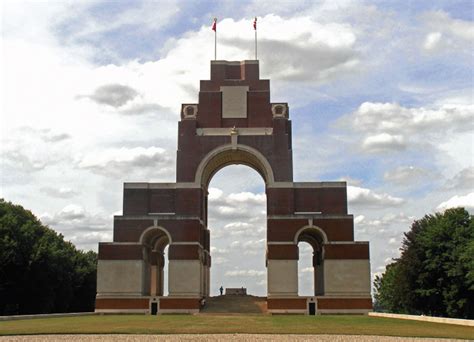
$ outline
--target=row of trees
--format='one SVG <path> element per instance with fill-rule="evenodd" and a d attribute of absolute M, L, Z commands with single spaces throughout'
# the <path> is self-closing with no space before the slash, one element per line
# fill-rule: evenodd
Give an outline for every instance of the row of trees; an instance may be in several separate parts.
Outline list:
<path fill-rule="evenodd" d="M 43 225 L 33 214 L 22 207 L 0 199 L 0 315 L 68 312 L 93 311 L 96 291 L 96 275 L 97 255 L 94 251 L 84 252 L 76 249 L 72 243 L 65 241 L 62 235 Z"/>
<path fill-rule="evenodd" d="M 388 266 L 384 274 L 376 277 L 374 281 L 376 308 L 395 313 L 420 314 L 436 316 L 463 318 L 474 318 L 474 221 L 467 211 L 461 208 L 447 210 L 443 213 L 428 215 L 413 223 L 410 231 L 404 234 L 401 250 L 401 256 Z"/>

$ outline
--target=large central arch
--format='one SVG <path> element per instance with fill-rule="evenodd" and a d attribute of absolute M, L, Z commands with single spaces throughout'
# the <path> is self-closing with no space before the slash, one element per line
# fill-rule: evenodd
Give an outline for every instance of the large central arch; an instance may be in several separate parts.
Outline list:
<path fill-rule="evenodd" d="M 259 79 L 259 61 L 230 62 L 226 61 L 211 61 L 211 79 L 201 81 L 198 104 L 182 104 L 179 124 L 175 183 L 124 183 L 123 215 L 114 217 L 114 242 L 99 244 L 97 311 L 150 312 L 155 307 L 159 313 L 174 312 L 198 312 L 209 296 L 209 272 L 212 264 L 207 223 L 207 201 L 209 181 L 216 172 L 229 164 L 243 164 L 255 169 L 265 181 L 267 201 L 267 238 L 266 251 L 268 311 L 273 313 L 364 313 L 371 309 L 369 249 L 368 242 L 354 242 L 353 217 L 347 213 L 347 192 L 345 182 L 323 182 L 305 183 L 293 182 L 292 147 L 292 134 L 288 105 L 284 103 L 270 103 L 270 81 Z M 298 296 L 298 244 L 301 240 L 310 243 L 314 251 L 314 266 L 317 273 L 315 296 L 307 297 Z M 163 296 L 157 281 L 150 283 L 150 274 L 157 275 L 159 270 L 157 256 L 168 243 L 168 284 L 169 296 Z M 155 262 L 156 272 L 150 272 Z"/>
<path fill-rule="evenodd" d="M 270 164 L 263 154 L 257 150 L 249 146 L 238 144 L 234 145 L 228 144 L 216 148 L 208 153 L 203 159 L 199 165 L 196 172 L 195 181 L 196 184 L 200 184 L 203 188 L 207 189 L 210 181 L 213 175 L 226 166 L 231 165 L 245 165 L 250 167 L 259 173 L 264 180 L 267 186 L 274 184 L 274 180 L 273 171 Z"/>

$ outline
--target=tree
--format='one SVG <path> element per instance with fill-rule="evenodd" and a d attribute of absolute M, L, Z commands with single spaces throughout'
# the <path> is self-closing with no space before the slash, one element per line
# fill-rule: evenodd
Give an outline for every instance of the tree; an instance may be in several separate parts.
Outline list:
<path fill-rule="evenodd" d="M 29 211 L 20 206 L 0 199 L 0 314 L 17 314 L 86 311 L 93 311 L 95 296 L 97 255 L 93 251 L 87 252 L 78 251 L 72 243 L 64 241 L 64 237 L 43 224 Z"/>
<path fill-rule="evenodd" d="M 384 309 L 392 312 L 464 318 L 474 318 L 474 221 L 467 211 L 461 208 L 449 209 L 444 212 L 426 216 L 412 224 L 410 231 L 404 234 L 401 250 L 401 257 L 388 266 L 384 274 L 380 277 L 376 277 L 374 285 L 376 291 L 375 298 L 378 305 Z"/>

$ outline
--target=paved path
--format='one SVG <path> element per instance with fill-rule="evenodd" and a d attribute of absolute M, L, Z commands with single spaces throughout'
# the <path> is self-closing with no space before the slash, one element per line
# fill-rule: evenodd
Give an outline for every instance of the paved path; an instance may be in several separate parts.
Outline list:
<path fill-rule="evenodd" d="M 179 334 L 175 335 L 47 335 L 25 336 L 10 336 L 0 337 L 0 342 L 44 342 L 49 341 L 67 342 L 84 341 L 117 342 L 168 341 L 172 342 L 185 341 L 247 341 L 251 342 L 256 341 L 320 341 L 355 342 L 398 342 L 407 341 L 428 342 L 441 341 L 439 342 L 456 341 L 461 341 L 463 340 L 447 339 L 417 338 L 387 337 L 381 336 L 331 335 L 280 335 L 258 334 L 196 334 L 190 335 Z"/>

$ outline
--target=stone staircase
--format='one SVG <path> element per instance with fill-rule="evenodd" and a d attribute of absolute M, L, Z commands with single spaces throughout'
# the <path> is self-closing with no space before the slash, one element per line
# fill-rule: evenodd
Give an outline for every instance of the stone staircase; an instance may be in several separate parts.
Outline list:
<path fill-rule="evenodd" d="M 200 314 L 238 314 L 242 313 L 253 314 L 267 314 L 267 304 L 266 297 L 259 297 L 248 295 L 221 295 L 223 296 L 210 297 L 206 299 L 206 304 L 201 310 Z"/>

